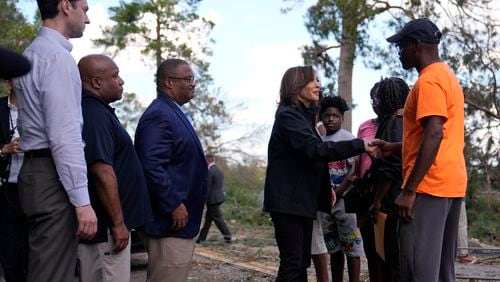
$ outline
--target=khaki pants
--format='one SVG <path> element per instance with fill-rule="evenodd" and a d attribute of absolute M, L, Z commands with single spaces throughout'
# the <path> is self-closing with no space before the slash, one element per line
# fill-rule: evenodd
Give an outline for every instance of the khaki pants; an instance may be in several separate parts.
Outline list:
<path fill-rule="evenodd" d="M 130 261 L 130 252 L 131 242 L 129 233 L 129 243 L 125 249 L 118 253 L 113 252 L 114 239 L 108 230 L 108 242 L 92 244 L 79 244 L 78 249 L 78 258 L 80 266 L 80 282 L 114 282 L 126 282 L 130 281 L 131 266 Z"/>
<path fill-rule="evenodd" d="M 141 238 L 145 245 L 148 255 L 147 282 L 183 282 L 187 280 L 190 269 L 195 246 L 194 239 L 190 238 L 188 239 L 184 238 L 166 237 L 162 238 L 152 237 L 141 232 Z"/>

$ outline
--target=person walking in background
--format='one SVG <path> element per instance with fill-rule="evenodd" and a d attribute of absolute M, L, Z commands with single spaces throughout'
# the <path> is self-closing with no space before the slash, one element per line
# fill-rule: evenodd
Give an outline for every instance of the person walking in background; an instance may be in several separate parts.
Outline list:
<path fill-rule="evenodd" d="M 355 282 L 360 281 L 360 272 L 361 260 L 360 258 L 363 254 L 363 243 L 360 232 L 356 223 L 356 213 L 345 213 L 343 195 L 350 186 L 349 176 L 353 173 L 353 158 L 336 161 L 332 161 L 328 163 L 328 168 L 330 183 L 336 196 L 336 202 L 332 208 L 330 213 L 324 215 L 322 219 L 326 246 L 330 255 L 330 264 L 332 275 L 332 281 L 343 282 L 344 266 L 344 255 L 347 256 L 347 262 L 349 278 L 349 282 Z M 348 141 L 356 138 L 346 130 L 341 128 L 343 121 L 344 113 L 350 109 L 345 100 L 339 96 L 326 96 L 320 100 L 320 106 L 319 115 L 326 130 L 326 134 L 321 136 L 323 141 Z"/>
<path fill-rule="evenodd" d="M 80 264 L 80 282 L 114 281 L 118 282 L 130 281 L 131 266 L 130 261 L 130 229 L 140 229 L 150 217 L 152 212 L 144 175 L 130 136 L 123 127 L 109 104 L 122 98 L 123 87 L 124 82 L 119 75 L 119 69 L 112 59 L 103 55 L 89 55 L 82 58 L 78 64 L 83 85 L 82 102 L 82 108 L 84 123 L 82 136 L 85 142 L 85 155 L 88 168 L 90 198 L 98 218 L 98 227 L 96 235 L 92 240 L 81 240 L 78 249 L 78 256 Z"/>
<path fill-rule="evenodd" d="M 28 219 L 29 225 L 29 260 L 28 281 L 73 281 L 77 259 L 78 236 L 83 239 L 91 239 L 96 232 L 97 226 L 96 216 L 90 204 L 87 182 L 87 174 L 82 137 L 81 82 L 76 64 L 70 53 L 73 46 L 67 39 L 82 37 L 86 24 L 90 23 L 87 13 L 89 8 L 86 0 L 63 1 L 59 0 L 37 0 L 42 22 L 42 26 L 37 36 L 24 53 L 32 64 L 32 71 L 26 75 L 15 80 L 15 89 L 18 105 L 18 124 L 21 141 L 21 149 L 24 153 L 24 161 L 19 174 L 18 183 L 21 206 Z"/>
<path fill-rule="evenodd" d="M 401 276 L 401 281 L 456 281 L 455 270 L 456 247 L 460 207 L 466 192 L 467 176 L 463 151 L 464 147 L 464 96 L 458 81 L 448 66 L 440 61 L 438 47 L 441 37 L 441 33 L 436 25 L 427 18 L 411 20 L 397 33 L 386 39 L 398 47 L 400 59 L 405 70 L 414 68 L 419 72 L 419 76 L 405 103 L 403 122 L 403 149 L 401 143 L 390 143 L 379 139 L 371 144 L 378 144 L 384 153 L 402 154 L 404 180 L 402 186 L 402 190 L 396 200 L 400 222 L 399 233 Z"/>
<path fill-rule="evenodd" d="M 198 243 L 206 240 L 208 232 L 213 221 L 219 230 L 221 232 L 226 243 L 231 243 L 231 234 L 223 218 L 220 207 L 225 200 L 224 183 L 224 173 L 215 163 L 215 155 L 211 154 L 207 154 L 206 159 L 208 167 L 208 181 L 207 188 L 208 192 L 206 204 L 205 222 L 200 232 L 197 242 Z"/>
<path fill-rule="evenodd" d="M 5 278 L 7 282 L 16 281 L 26 281 L 28 269 L 28 225 L 25 217 L 22 213 L 19 202 L 17 181 L 19 172 L 23 161 L 23 154 L 19 147 L 20 141 L 17 125 L 17 119 L 18 113 L 16 105 L 16 96 L 10 81 L 7 80 L 3 81 L 9 90 L 9 95 L 0 98 L 0 204 L 0 262 L 5 274 Z"/>
<path fill-rule="evenodd" d="M 466 209 L 465 200 L 461 203 L 460 212 L 458 232 L 457 249 L 458 254 L 457 259 L 459 263 L 470 264 L 476 263 L 478 260 L 476 257 L 469 254 L 468 235 L 468 231 L 467 214 Z"/>
<path fill-rule="evenodd" d="M 188 276 L 195 247 L 194 238 L 199 232 L 203 209 L 207 194 L 207 166 L 202 146 L 188 116 L 180 106 L 190 101 L 194 97 L 196 84 L 194 73 L 191 67 L 186 61 L 179 59 L 167 59 L 159 65 L 156 76 L 158 96 L 149 106 L 140 118 L 135 135 L 135 147 L 142 165 L 153 207 L 153 221 L 146 223 L 142 237 L 149 256 L 147 274 L 148 281 L 176 282 L 185 281 Z"/>
<path fill-rule="evenodd" d="M 315 116 L 318 109 L 313 106 L 318 103 L 320 94 L 320 84 L 316 73 L 311 66 L 299 66 L 288 69 L 282 78 L 280 90 L 280 99 L 268 147 L 268 164 L 266 172 L 264 195 L 264 212 L 270 212 L 274 227 L 276 240 L 280 254 L 280 264 L 276 281 L 307 281 L 307 270 L 311 262 L 311 250 L 312 224 L 317 215 L 318 209 L 329 213 L 332 205 L 332 195 L 326 163 L 328 161 L 345 159 L 367 151 L 379 153 L 376 148 L 369 146 L 367 141 L 356 139 L 350 141 L 336 142 L 323 142 L 315 129 Z"/>
<path fill-rule="evenodd" d="M 383 240 L 384 244 L 384 260 L 376 259 L 377 265 L 381 274 L 381 281 L 394 282 L 400 281 L 399 265 L 398 226 L 398 217 L 397 208 L 394 203 L 401 191 L 402 178 L 402 163 L 400 155 L 391 155 L 383 158 L 373 160 L 370 170 L 371 170 L 375 194 L 373 202 L 370 208 L 371 218 L 376 219 L 379 212 L 383 212 L 387 216 L 385 220 Z M 403 134 L 403 109 L 409 90 L 408 85 L 400 78 L 391 77 L 381 80 L 378 85 L 378 98 L 373 104 L 379 116 L 379 124 L 375 138 L 391 142 L 402 142 Z M 372 231 L 374 227 L 370 223 Z M 370 240 L 374 240 L 373 236 Z M 369 244 L 376 244 L 372 242 Z"/>

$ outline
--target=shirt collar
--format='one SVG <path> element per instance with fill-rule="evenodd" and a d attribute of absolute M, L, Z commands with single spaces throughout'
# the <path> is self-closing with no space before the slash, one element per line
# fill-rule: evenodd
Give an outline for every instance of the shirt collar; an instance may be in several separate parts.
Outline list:
<path fill-rule="evenodd" d="M 92 92 L 88 90 L 84 89 L 82 91 L 82 99 L 94 99 L 96 100 L 113 113 L 115 113 L 115 108 L 112 107 L 107 103 L 100 97 L 96 95 Z"/>
<path fill-rule="evenodd" d="M 8 99 L 7 103 L 8 102 L 7 104 L 10 109 L 18 110 L 17 109 L 17 107 L 11 103 L 11 97 L 9 94 L 7 99 Z"/>
<path fill-rule="evenodd" d="M 47 38 L 58 43 L 69 52 L 71 52 L 73 48 L 73 46 L 69 41 L 69 40 L 65 38 L 62 34 L 55 30 L 47 27 L 41 27 L 39 31 L 39 36 Z"/>

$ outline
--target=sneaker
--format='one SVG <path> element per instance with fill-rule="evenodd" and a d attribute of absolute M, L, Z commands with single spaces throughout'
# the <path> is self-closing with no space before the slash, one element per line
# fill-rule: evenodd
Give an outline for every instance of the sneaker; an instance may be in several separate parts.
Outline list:
<path fill-rule="evenodd" d="M 475 256 L 469 255 L 466 255 L 462 256 L 458 256 L 458 261 L 459 263 L 468 264 L 473 264 L 477 262 L 478 260 Z"/>

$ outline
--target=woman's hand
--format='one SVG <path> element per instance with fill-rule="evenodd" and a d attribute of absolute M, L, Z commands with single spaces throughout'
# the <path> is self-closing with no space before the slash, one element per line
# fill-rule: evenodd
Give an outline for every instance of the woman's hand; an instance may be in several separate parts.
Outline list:
<path fill-rule="evenodd" d="M 365 152 L 373 159 L 377 159 L 381 157 L 382 156 L 382 152 L 379 146 L 378 145 L 380 144 L 378 139 L 375 139 L 370 141 L 364 140 L 364 142 Z"/>
<path fill-rule="evenodd" d="M 22 152 L 20 148 L 20 138 L 18 137 L 14 139 L 9 143 L 4 145 L 1 149 L 2 154 L 6 155 L 9 154 L 18 154 Z"/>

